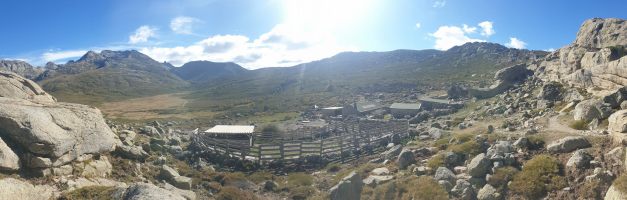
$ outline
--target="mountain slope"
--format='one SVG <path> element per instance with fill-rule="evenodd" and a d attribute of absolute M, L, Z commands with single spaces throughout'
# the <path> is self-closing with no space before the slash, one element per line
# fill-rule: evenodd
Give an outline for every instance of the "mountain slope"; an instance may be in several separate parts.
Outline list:
<path fill-rule="evenodd" d="M 61 100 L 83 103 L 93 103 L 93 101 L 107 101 L 172 92 L 176 90 L 188 86 L 187 82 L 181 79 L 169 71 L 167 65 L 158 62 L 145 55 L 133 50 L 129 51 L 104 51 L 97 53 L 91 51 L 87 53 L 77 61 L 71 61 L 63 65 L 56 66 L 56 69 L 48 69 L 45 73 L 45 77 L 39 82 L 47 92 L 48 91 Z"/>
<path fill-rule="evenodd" d="M 246 74 L 248 70 L 234 63 L 230 62 L 224 63 L 205 61 L 194 61 L 186 63 L 180 67 L 173 68 L 171 71 L 181 78 L 188 81 L 197 83 L 201 83 L 213 80 L 219 79 L 238 78 L 235 76 L 240 76 Z"/>
<path fill-rule="evenodd" d="M 6 71 L 13 72 L 19 75 L 29 79 L 35 79 L 44 71 L 43 69 L 31 66 L 29 63 L 23 61 L 13 60 L 0 60 L 0 70 L 2 71 Z"/>

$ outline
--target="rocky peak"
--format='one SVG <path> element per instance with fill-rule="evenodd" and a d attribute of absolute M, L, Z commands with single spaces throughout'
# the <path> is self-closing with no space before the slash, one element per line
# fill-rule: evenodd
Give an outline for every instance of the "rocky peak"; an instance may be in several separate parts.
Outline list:
<path fill-rule="evenodd" d="M 0 71 L 5 71 L 12 72 L 29 79 L 33 79 L 43 72 L 43 70 L 39 68 L 35 67 L 24 61 L 16 60 L 0 60 Z"/>
<path fill-rule="evenodd" d="M 598 49 L 606 47 L 625 45 L 627 44 L 627 24 L 624 19 L 612 18 L 603 19 L 601 18 L 594 18 L 585 21 L 581 26 L 578 33 L 577 32 L 577 37 L 574 43 L 575 44 L 581 47 L 588 48 L 594 48 Z"/>

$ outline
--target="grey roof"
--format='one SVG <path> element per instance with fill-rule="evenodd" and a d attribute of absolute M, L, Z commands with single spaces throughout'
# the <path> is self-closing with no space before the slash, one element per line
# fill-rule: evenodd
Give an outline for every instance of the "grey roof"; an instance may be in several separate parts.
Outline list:
<path fill-rule="evenodd" d="M 420 96 L 419 101 L 423 101 L 437 103 L 446 104 L 450 104 L 452 103 L 448 100 L 442 99 L 437 99 L 426 97 L 421 97 Z"/>
<path fill-rule="evenodd" d="M 367 112 L 381 108 L 382 106 L 378 104 L 369 102 L 359 102 L 357 103 L 356 104 L 356 108 L 358 112 Z"/>
<path fill-rule="evenodd" d="M 249 134 L 254 132 L 254 126 L 248 125 L 217 125 L 205 131 L 205 133 L 212 133 L 231 134 Z"/>
<path fill-rule="evenodd" d="M 392 109 L 398 109 L 415 110 L 419 110 L 421 108 L 421 104 L 417 103 L 394 103 L 389 107 Z"/>

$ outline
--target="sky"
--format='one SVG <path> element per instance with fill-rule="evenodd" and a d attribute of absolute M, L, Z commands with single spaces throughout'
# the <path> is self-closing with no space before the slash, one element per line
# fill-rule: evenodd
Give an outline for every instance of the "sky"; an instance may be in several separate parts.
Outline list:
<path fill-rule="evenodd" d="M 627 3 L 623 0 L 592 1 L 574 0 L 555 0 L 549 1 L 533 0 L 517 1 L 495 0 L 120 0 L 98 1 L 70 0 L 45 1 L 25 0 L 8 0 L 0 2 L 0 24 L 3 28 L 0 32 L 0 59 L 23 60 L 40 67 L 47 62 L 63 63 L 78 58 L 88 51 L 115 50 L 137 50 L 161 62 L 169 62 L 176 66 L 195 60 L 206 60 L 218 62 L 235 62 L 249 69 L 290 66 L 332 56 L 342 51 L 388 51 L 398 49 L 433 49 L 444 50 L 468 42 L 481 41 L 498 43 L 513 48 L 551 51 L 569 44 L 574 40 L 579 27 L 586 19 L 597 17 L 606 18 L 627 18 Z"/>

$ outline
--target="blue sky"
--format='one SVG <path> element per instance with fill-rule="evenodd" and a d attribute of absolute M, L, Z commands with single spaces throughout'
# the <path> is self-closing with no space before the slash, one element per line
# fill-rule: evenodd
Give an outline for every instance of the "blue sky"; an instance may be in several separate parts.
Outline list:
<path fill-rule="evenodd" d="M 177 65 L 193 60 L 234 61 L 248 68 L 287 66 L 328 57 L 342 51 L 387 51 L 397 49 L 445 49 L 470 41 L 485 41 L 499 43 L 510 47 L 542 50 L 557 49 L 572 42 L 580 25 L 584 20 L 595 17 L 609 17 L 626 18 L 627 2 L 618 0 L 611 0 L 599 2 L 566 0 L 544 1 L 536 0 L 516 1 L 494 0 L 270 0 L 123 0 L 97 1 L 71 0 L 49 1 L 1 1 L 0 23 L 4 29 L 0 32 L 0 58 L 25 60 L 36 65 L 42 65 L 49 61 L 60 63 L 77 58 L 88 50 L 111 49 L 115 50 L 136 49 L 160 61 L 167 61 Z"/>

